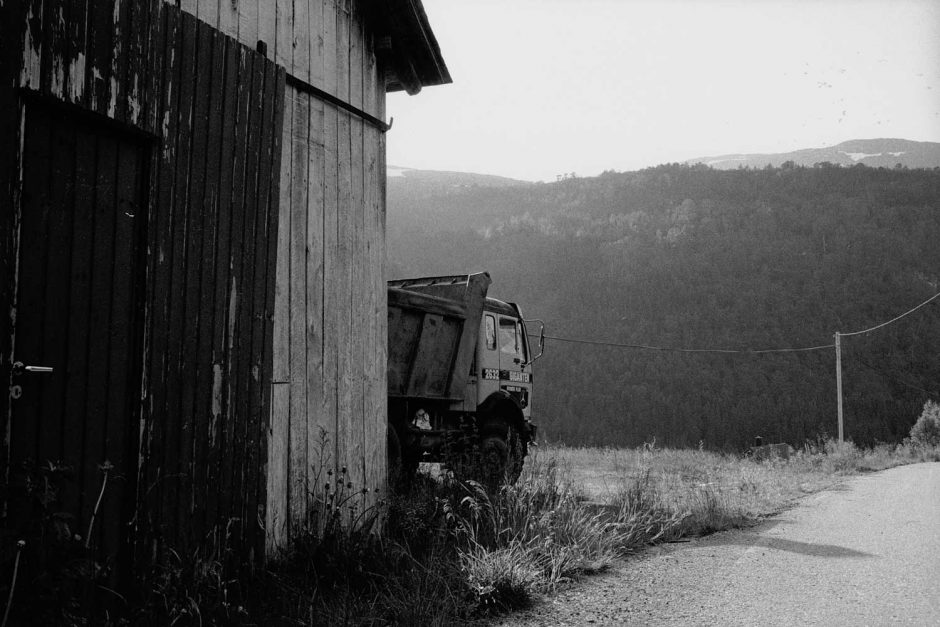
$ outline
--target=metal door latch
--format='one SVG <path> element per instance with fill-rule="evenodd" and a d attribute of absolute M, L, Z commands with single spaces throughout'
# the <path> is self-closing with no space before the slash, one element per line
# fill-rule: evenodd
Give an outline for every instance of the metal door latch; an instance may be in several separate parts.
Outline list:
<path fill-rule="evenodd" d="M 37 373 L 35 374 L 53 373 L 53 367 L 24 365 L 23 362 L 18 361 L 13 363 L 12 368 L 12 376 L 19 376 L 25 373 Z"/>

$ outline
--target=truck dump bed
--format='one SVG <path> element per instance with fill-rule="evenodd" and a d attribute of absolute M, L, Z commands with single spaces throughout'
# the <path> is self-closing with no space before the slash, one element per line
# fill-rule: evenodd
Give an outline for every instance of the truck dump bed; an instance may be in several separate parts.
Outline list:
<path fill-rule="evenodd" d="M 419 398 L 456 401 L 462 400 L 478 337 L 483 308 L 490 281 L 488 273 L 388 281 L 388 393 L 390 397 Z"/>

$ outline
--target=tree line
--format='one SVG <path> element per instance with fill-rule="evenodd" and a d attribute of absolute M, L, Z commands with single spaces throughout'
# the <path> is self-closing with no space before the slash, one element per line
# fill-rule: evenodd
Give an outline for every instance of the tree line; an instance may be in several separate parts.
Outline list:
<path fill-rule="evenodd" d="M 544 320 L 550 336 L 685 349 L 754 349 L 810 347 L 832 343 L 834 333 L 859 330 L 889 319 L 940 291 L 940 171 L 834 166 L 830 164 L 716 171 L 705 166 L 671 164 L 629 173 L 606 172 L 594 178 L 569 178 L 554 183 L 499 187 L 463 186 L 414 194 L 401 182 L 389 189 L 389 269 L 396 276 L 490 271 L 493 296 L 519 302 L 527 316 Z M 798 443 L 836 431 L 835 350 L 766 354 L 685 353 L 575 344 L 549 340 L 543 358 L 535 364 L 535 418 L 548 438 L 573 444 L 633 446 L 652 439 L 665 445 L 739 449 L 760 434 L 765 440 Z M 870 334 L 842 339 L 846 434 L 857 442 L 898 441 L 908 432 L 926 400 L 940 397 L 940 304 L 935 302 L 893 325 Z"/>

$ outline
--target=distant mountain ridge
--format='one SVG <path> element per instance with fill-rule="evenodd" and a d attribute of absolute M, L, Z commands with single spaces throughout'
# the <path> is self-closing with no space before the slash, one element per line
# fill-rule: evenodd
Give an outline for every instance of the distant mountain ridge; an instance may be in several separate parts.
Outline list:
<path fill-rule="evenodd" d="M 423 170 L 391 165 L 386 168 L 390 184 L 397 184 L 406 181 L 410 185 L 423 187 L 429 190 L 443 191 L 450 188 L 479 186 L 484 187 L 505 187 L 530 184 L 530 182 L 494 175 L 449 171 Z"/>
<path fill-rule="evenodd" d="M 716 169 L 735 169 L 739 167 L 760 168 L 769 165 L 778 167 L 789 161 L 799 166 L 812 166 L 817 163 L 827 162 L 843 166 L 851 166 L 859 163 L 871 167 L 894 167 L 898 164 L 910 168 L 929 168 L 940 167 L 940 142 L 922 142 L 893 138 L 850 140 L 830 147 L 806 149 L 783 153 L 755 154 L 740 153 L 696 158 L 685 161 L 686 164 L 702 163 Z"/>

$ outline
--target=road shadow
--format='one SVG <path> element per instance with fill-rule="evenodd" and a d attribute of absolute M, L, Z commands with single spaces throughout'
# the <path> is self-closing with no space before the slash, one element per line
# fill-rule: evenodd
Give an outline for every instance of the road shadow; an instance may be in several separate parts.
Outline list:
<path fill-rule="evenodd" d="M 730 536 L 714 543 L 714 545 L 727 545 L 752 547 L 765 547 L 769 549 L 784 551 L 805 555 L 819 557 L 844 558 L 863 558 L 874 557 L 872 554 L 836 545 L 810 543 L 780 538 L 769 537 L 748 533 L 736 537 Z"/>

